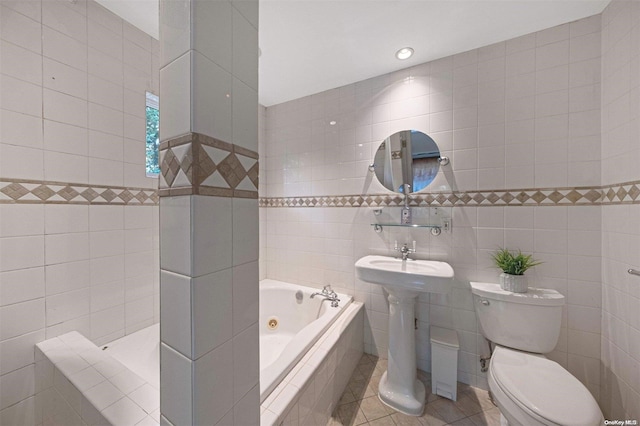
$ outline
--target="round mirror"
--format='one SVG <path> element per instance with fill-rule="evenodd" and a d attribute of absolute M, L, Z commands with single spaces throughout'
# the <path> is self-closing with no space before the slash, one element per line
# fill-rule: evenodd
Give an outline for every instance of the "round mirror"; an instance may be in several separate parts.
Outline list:
<path fill-rule="evenodd" d="M 428 186 L 435 178 L 440 166 L 440 151 L 434 140 L 426 134 L 415 130 L 405 130 L 393 134 L 382 142 L 375 155 L 373 164 L 376 177 L 383 186 L 392 191 L 403 193 L 417 192 Z"/>

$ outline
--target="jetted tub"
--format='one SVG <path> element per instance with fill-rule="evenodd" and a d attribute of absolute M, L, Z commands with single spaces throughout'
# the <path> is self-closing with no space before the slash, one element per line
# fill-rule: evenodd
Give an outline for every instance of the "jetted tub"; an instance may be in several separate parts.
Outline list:
<path fill-rule="evenodd" d="M 299 413 L 290 406 L 298 404 L 298 399 L 318 400 L 310 412 L 306 402 L 300 409 L 300 423 L 315 415 L 328 416 L 337 401 L 362 354 L 363 319 L 362 304 L 352 302 L 352 296 L 339 294 L 340 303 L 335 308 L 323 296 L 309 297 L 319 289 L 270 280 L 260 282 L 259 334 L 260 338 L 260 401 L 265 404 L 260 421 L 265 424 L 279 424 L 291 412 Z M 120 425 L 125 417 L 132 425 L 146 418 L 147 424 L 158 424 L 160 420 L 159 405 L 159 323 L 99 347 L 78 333 L 72 332 L 36 344 L 36 360 L 41 366 L 38 370 L 39 395 L 48 402 L 42 416 L 51 424 L 73 424 L 82 422 Z M 303 364 L 315 373 L 291 390 L 298 392 L 293 398 L 291 392 L 272 392 L 281 382 L 287 390 L 298 362 Z M 135 392 L 128 393 L 133 389 L 120 389 L 131 385 L 137 386 Z M 56 382 L 52 378 L 59 373 L 62 378 Z M 116 392 L 121 398 L 109 399 Z M 103 388 L 111 389 L 111 393 L 105 393 Z"/>
<path fill-rule="evenodd" d="M 316 288 L 302 286 L 269 279 L 264 279 L 260 285 L 259 330 L 260 342 L 260 398 L 262 402 L 289 372 L 331 325 L 345 308 L 352 301 L 352 297 L 344 294 L 337 294 L 340 301 L 337 307 L 332 307 L 331 302 L 320 296 L 310 297 L 312 293 L 321 291 Z M 303 297 L 295 298 L 299 291 Z"/>
<path fill-rule="evenodd" d="M 310 297 L 312 293 L 321 291 L 319 289 L 292 284 L 269 279 L 260 282 L 259 309 L 260 367 L 260 400 L 263 401 L 330 326 L 351 301 L 353 297 L 343 294 L 337 294 L 340 301 L 338 307 L 332 307 L 331 302 L 320 296 Z M 107 344 L 105 352 L 115 358 L 155 387 L 159 388 L 159 323 Z M 299 292 L 302 296 L 299 301 L 295 294 Z"/>
<path fill-rule="evenodd" d="M 159 323 L 155 324 L 123 337 L 104 345 L 104 352 L 119 361 L 154 387 L 160 390 L 160 362 L 159 357 L 160 335 Z"/>

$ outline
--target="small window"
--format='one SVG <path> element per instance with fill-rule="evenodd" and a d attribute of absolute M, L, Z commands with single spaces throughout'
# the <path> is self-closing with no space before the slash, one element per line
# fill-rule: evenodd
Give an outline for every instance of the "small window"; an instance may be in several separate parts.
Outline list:
<path fill-rule="evenodd" d="M 149 177 L 156 177 L 160 174 L 159 157 L 159 97 L 147 91 L 146 96 L 146 175 Z"/>

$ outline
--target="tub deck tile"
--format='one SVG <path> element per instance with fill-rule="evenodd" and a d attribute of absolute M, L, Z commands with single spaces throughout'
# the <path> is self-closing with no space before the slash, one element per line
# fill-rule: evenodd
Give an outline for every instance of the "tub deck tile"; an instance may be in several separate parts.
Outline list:
<path fill-rule="evenodd" d="M 150 414 L 154 411 L 160 408 L 160 398 L 159 391 L 148 383 L 147 383 L 132 392 L 128 395 L 131 399 L 147 413 Z"/>
<path fill-rule="evenodd" d="M 113 425 L 134 425 L 143 420 L 148 415 L 141 408 L 127 397 L 124 397 L 119 400 L 102 411 L 102 413 L 109 422 Z"/>
<path fill-rule="evenodd" d="M 36 380 L 38 391 L 37 397 L 42 399 L 44 406 L 56 408 L 43 410 L 44 424 L 53 421 L 57 424 L 101 424 L 150 426 L 160 424 L 160 407 L 159 391 L 121 363 L 102 351 L 90 341 L 77 332 L 71 332 L 54 338 L 38 343 L 35 350 L 38 369 Z M 65 411 L 60 418 L 60 410 Z"/>
<path fill-rule="evenodd" d="M 150 416 L 146 416 L 146 417 L 136 424 L 136 426 L 159 426 L 159 422 L 154 419 Z"/>

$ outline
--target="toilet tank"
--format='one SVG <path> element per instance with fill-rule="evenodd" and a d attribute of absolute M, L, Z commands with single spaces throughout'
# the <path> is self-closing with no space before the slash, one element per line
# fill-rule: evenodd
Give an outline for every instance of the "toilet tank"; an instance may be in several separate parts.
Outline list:
<path fill-rule="evenodd" d="M 547 353 L 554 349 L 559 337 L 562 318 L 562 307 L 564 303 L 564 296 L 555 290 L 550 289 L 530 288 L 527 293 L 513 293 L 501 289 L 499 284 L 471 282 L 475 310 L 480 324 L 481 331 L 486 338 L 499 345 L 534 353 Z"/>

